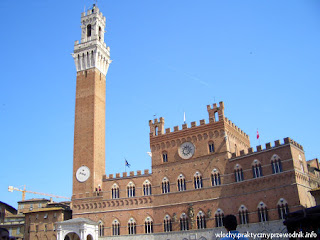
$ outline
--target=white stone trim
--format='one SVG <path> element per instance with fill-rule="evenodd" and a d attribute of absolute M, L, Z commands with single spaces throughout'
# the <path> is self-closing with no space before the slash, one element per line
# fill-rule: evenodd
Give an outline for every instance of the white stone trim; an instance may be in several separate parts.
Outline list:
<path fill-rule="evenodd" d="M 106 75 L 111 62 L 110 57 L 110 48 L 105 45 L 104 41 L 105 23 L 106 19 L 102 14 L 97 7 L 93 7 L 93 9 L 88 10 L 87 14 L 82 12 L 81 21 L 82 25 L 81 27 L 82 31 L 81 36 L 81 44 L 79 41 L 75 41 L 73 56 L 77 72 L 87 70 L 93 68 L 97 68 L 102 74 Z M 91 27 L 92 25 L 91 36 L 87 36 L 87 27 L 90 23 Z M 101 28 L 100 34 L 99 32 L 99 28 Z"/>

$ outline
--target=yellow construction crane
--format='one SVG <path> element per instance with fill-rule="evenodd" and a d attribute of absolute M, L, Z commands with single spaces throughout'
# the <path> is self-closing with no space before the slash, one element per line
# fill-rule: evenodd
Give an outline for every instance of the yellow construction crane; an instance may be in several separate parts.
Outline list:
<path fill-rule="evenodd" d="M 47 196 L 57 198 L 62 198 L 70 200 L 70 198 L 62 196 L 58 196 L 50 194 L 44 193 L 35 192 L 26 190 L 26 189 L 25 185 L 23 189 L 21 189 L 11 186 L 9 186 L 8 189 L 9 192 L 18 191 L 22 192 L 22 201 L 26 200 L 25 199 L 26 192 L 27 193 L 29 193 L 34 194 Z"/>

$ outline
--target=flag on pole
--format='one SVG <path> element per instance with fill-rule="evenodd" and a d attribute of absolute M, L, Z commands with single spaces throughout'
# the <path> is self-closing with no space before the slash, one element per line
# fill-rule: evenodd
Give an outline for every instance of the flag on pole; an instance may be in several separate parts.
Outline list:
<path fill-rule="evenodd" d="M 186 116 L 184 111 L 184 123 L 186 123 Z"/>
<path fill-rule="evenodd" d="M 257 138 L 258 140 L 260 136 L 259 135 L 258 128 L 257 130 Z"/>
<path fill-rule="evenodd" d="M 126 159 L 125 160 L 125 166 L 130 168 L 130 165 Z"/>

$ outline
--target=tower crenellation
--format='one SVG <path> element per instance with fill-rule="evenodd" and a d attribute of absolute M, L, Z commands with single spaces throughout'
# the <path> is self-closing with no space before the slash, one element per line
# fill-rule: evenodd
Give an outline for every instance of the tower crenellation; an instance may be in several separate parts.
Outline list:
<path fill-rule="evenodd" d="M 163 117 L 158 118 L 160 119 L 155 119 L 152 121 L 151 119 L 149 122 L 150 132 L 150 136 L 154 136 L 163 135 L 164 133 L 164 124 L 165 122 Z"/>
<path fill-rule="evenodd" d="M 198 126 L 196 121 L 191 122 L 190 124 L 190 128 L 189 127 L 187 123 L 182 124 L 180 129 L 180 126 L 174 126 L 172 131 L 171 128 L 164 128 L 164 119 L 165 118 L 161 117 L 158 119 L 151 120 L 149 121 L 150 131 L 150 137 L 155 137 L 163 135 L 170 134 L 201 126 L 219 123 L 220 122 L 225 123 L 240 135 L 247 140 L 249 140 L 249 136 L 241 129 L 237 126 L 230 120 L 224 116 L 224 103 L 220 101 L 219 106 L 215 103 L 214 103 L 212 107 L 209 105 L 207 105 L 207 110 L 209 114 L 209 123 L 206 123 L 205 119 L 200 120 Z M 219 116 L 216 120 L 214 117 L 216 113 Z"/>
<path fill-rule="evenodd" d="M 237 155 L 235 152 L 233 153 L 231 158 L 236 158 L 240 156 L 244 156 L 260 152 L 268 150 L 282 146 L 290 144 L 294 145 L 294 146 L 303 151 L 303 146 L 292 140 L 292 139 L 288 137 L 283 139 L 283 143 L 282 144 L 280 140 L 275 140 L 274 142 L 274 146 L 269 142 L 265 144 L 265 149 L 263 149 L 262 145 L 257 145 L 256 147 L 256 151 L 254 151 L 252 147 L 240 151 L 240 155 Z"/>
<path fill-rule="evenodd" d="M 241 129 L 235 125 L 232 121 L 225 117 L 224 120 L 227 124 L 231 127 L 241 135 L 246 138 L 249 139 L 249 136 Z"/>
<path fill-rule="evenodd" d="M 146 169 L 142 172 L 141 170 L 137 170 L 136 173 L 134 171 L 130 171 L 128 176 L 127 172 L 123 172 L 122 175 L 122 177 L 120 173 L 113 174 L 109 174 L 108 176 L 105 175 L 103 179 L 104 181 L 108 181 L 118 179 L 116 180 L 122 179 L 138 177 L 145 176 L 150 176 L 149 170 L 147 169 Z"/>
<path fill-rule="evenodd" d="M 87 70 L 93 68 L 99 69 L 102 74 L 106 75 L 108 70 L 109 64 L 111 63 L 110 56 L 110 48 L 106 46 L 106 44 L 104 41 L 104 35 L 105 31 L 106 19 L 95 5 L 86 12 L 82 13 L 81 18 L 81 41 L 75 41 L 73 57 L 75 62 L 77 72 Z"/>
<path fill-rule="evenodd" d="M 219 120 L 224 118 L 224 104 L 221 100 L 221 102 L 219 102 L 219 107 L 215 102 L 212 107 L 209 105 L 207 105 L 207 109 L 209 116 L 209 122 L 215 122 L 219 121 Z"/>

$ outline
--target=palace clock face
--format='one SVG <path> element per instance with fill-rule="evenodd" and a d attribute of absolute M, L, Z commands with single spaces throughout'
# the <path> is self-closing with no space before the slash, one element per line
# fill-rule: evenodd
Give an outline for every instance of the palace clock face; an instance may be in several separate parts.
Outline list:
<path fill-rule="evenodd" d="M 179 148 L 178 153 L 180 157 L 184 159 L 188 159 L 192 157 L 194 154 L 195 150 L 195 146 L 190 142 L 186 142 L 182 144 Z"/>
<path fill-rule="evenodd" d="M 87 181 L 90 176 L 90 169 L 86 166 L 82 166 L 77 170 L 76 175 L 76 177 L 79 182 L 83 182 Z"/>

